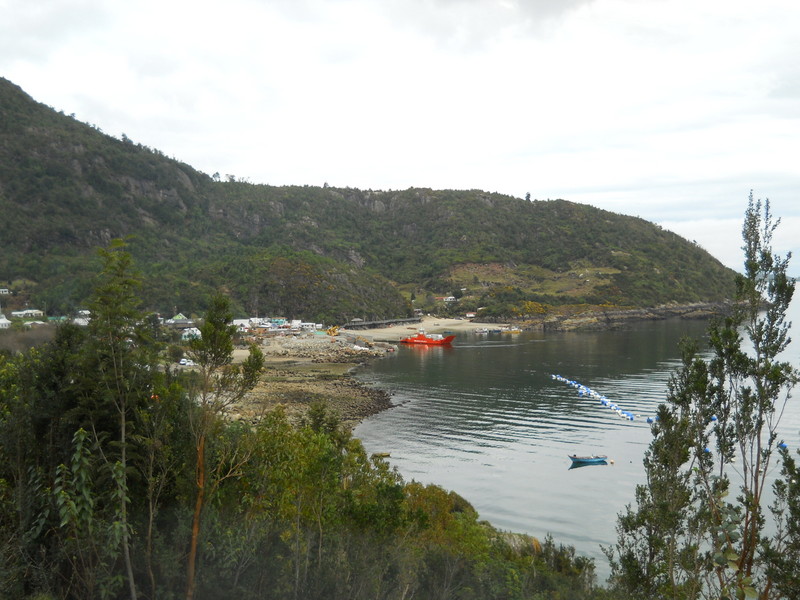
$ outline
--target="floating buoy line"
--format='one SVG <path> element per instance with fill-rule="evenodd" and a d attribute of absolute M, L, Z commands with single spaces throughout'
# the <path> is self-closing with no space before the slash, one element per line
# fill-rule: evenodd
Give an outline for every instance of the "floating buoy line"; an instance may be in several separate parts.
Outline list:
<path fill-rule="evenodd" d="M 633 422 L 637 418 L 632 412 L 624 410 L 605 396 L 580 383 L 557 374 L 551 374 L 551 379 L 564 383 L 577 389 L 579 396 L 592 398 L 597 400 L 604 406 L 613 411 L 622 418 Z M 780 449 L 786 449 L 788 446 L 784 441 L 780 441 L 775 445 Z M 646 423 L 652 423 L 658 420 L 658 416 L 646 417 Z M 718 416 L 714 415 L 710 417 L 710 422 L 716 422 Z M 704 452 L 711 452 L 710 448 L 705 448 Z"/>
<path fill-rule="evenodd" d="M 551 378 L 557 381 L 564 383 L 577 389 L 579 396 L 592 398 L 599 401 L 601 405 L 610 409 L 622 418 L 633 422 L 637 418 L 632 412 L 625 410 L 609 399 L 604 395 L 578 382 L 556 374 L 552 374 Z M 647 417 L 646 422 L 651 423 L 658 419 L 656 417 Z"/>

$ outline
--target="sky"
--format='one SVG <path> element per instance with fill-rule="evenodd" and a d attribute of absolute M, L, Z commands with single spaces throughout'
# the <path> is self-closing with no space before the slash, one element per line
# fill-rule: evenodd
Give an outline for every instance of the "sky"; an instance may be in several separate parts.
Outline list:
<path fill-rule="evenodd" d="M 781 220 L 772 244 L 776 253 L 800 255 L 800 3 L 794 0 L 459 0 L 173 0 L 0 0 L 0 74 L 37 100 L 113 135 L 155 148 L 206 173 L 272 185 L 324 185 L 379 190 L 410 188 L 475 189 L 543 200 L 560 198 L 650 220 L 702 246 L 729 267 L 742 270 L 741 226 L 749 195 L 770 201 L 772 213 Z M 800 274 L 794 260 L 789 273 Z"/>

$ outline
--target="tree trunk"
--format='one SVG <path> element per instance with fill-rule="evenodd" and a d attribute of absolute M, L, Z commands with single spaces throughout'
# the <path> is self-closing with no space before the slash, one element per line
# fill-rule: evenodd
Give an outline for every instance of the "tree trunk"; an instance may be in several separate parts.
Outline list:
<path fill-rule="evenodd" d="M 121 406 L 121 434 L 120 432 L 121 442 L 122 490 L 120 496 L 120 508 L 123 526 L 123 552 L 124 560 L 129 586 L 129 591 L 131 600 L 137 600 L 137 595 L 130 553 L 130 535 L 128 526 L 127 507 L 127 453 L 126 408 L 126 404 L 123 399 Z"/>
<path fill-rule="evenodd" d="M 200 530 L 200 522 L 201 514 L 204 502 L 205 484 L 205 466 L 204 461 L 205 439 L 205 434 L 201 434 L 197 448 L 197 495 L 192 526 L 191 539 L 187 571 L 187 579 L 186 600 L 193 600 L 194 596 L 196 579 L 196 562 L 198 541 Z"/>

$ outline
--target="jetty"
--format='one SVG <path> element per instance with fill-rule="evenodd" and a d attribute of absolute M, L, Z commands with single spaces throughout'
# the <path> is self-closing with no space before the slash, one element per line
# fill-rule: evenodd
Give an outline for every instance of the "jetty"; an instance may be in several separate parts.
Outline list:
<path fill-rule="evenodd" d="M 349 330 L 354 330 L 377 328 L 390 327 L 394 325 L 398 325 L 416 323 L 421 323 L 422 321 L 421 317 L 412 317 L 408 318 L 382 320 L 366 321 L 361 319 L 354 319 L 340 326 Z"/>

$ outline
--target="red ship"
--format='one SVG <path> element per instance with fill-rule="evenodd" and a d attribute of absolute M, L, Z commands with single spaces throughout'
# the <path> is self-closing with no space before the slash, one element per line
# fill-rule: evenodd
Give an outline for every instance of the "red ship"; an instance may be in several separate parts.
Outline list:
<path fill-rule="evenodd" d="M 427 334 L 421 329 L 416 335 L 399 339 L 400 343 L 409 344 L 438 345 L 450 345 L 456 335 L 443 336 L 438 334 Z"/>

